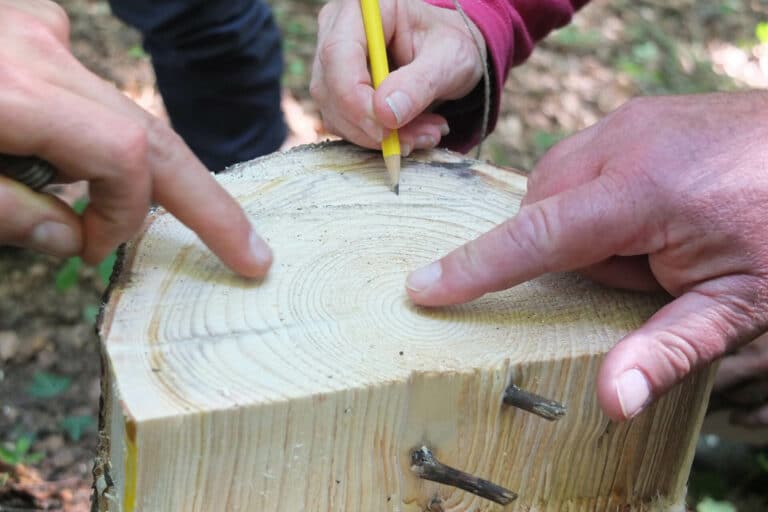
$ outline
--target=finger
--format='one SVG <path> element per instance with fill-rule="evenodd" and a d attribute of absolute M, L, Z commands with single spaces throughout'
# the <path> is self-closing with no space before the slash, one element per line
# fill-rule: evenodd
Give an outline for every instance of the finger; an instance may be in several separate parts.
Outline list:
<path fill-rule="evenodd" d="M 25 186 L 4 177 L 0 176 L 0 218 L 4 219 L 0 224 L 0 244 L 9 244 L 34 250 L 61 257 L 73 256 L 80 252 L 82 244 L 82 232 L 79 218 L 67 205 L 50 195 L 36 193 Z"/>
<path fill-rule="evenodd" d="M 712 361 L 734 346 L 755 334 L 755 319 L 760 317 L 755 303 L 731 292 L 735 290 L 753 290 L 755 286 L 754 278 L 736 277 L 724 277 L 687 292 L 660 310 L 639 329 L 627 336 L 608 353 L 598 374 L 598 398 L 605 413 L 614 420 L 625 420 L 635 416 L 657 397 L 661 395 L 696 369 Z"/>
<path fill-rule="evenodd" d="M 739 351 L 722 359 L 715 379 L 714 390 L 725 390 L 745 380 L 753 378 L 757 376 L 768 375 L 768 333 L 742 347 Z"/>
<path fill-rule="evenodd" d="M 362 129 L 356 124 L 347 120 L 344 116 L 332 114 L 330 111 L 323 115 L 323 123 L 324 129 L 330 133 L 335 134 L 356 145 L 373 149 L 381 149 L 381 141 L 372 138 Z"/>
<path fill-rule="evenodd" d="M 321 107 L 324 117 L 339 128 L 343 127 L 338 118 L 342 117 L 351 125 L 358 127 L 379 144 L 383 138 L 383 126 L 374 118 L 373 107 L 373 86 L 367 66 L 367 45 L 358 2 L 343 2 L 333 14 L 323 17 L 323 34 L 319 41 L 313 66 L 313 86 L 310 91 Z M 345 138 L 348 134 L 342 133 Z"/>
<path fill-rule="evenodd" d="M 558 142 L 543 155 L 536 164 L 529 177 L 526 194 L 522 201 L 523 205 L 531 204 L 569 189 L 574 188 L 597 177 L 601 171 L 603 166 L 602 156 L 604 152 L 595 147 L 595 128 L 591 127 L 580 131 Z"/>
<path fill-rule="evenodd" d="M 660 291 L 662 288 L 652 273 L 647 255 L 628 257 L 614 256 L 605 261 L 578 270 L 579 273 L 598 283 L 609 287 L 642 291 Z"/>
<path fill-rule="evenodd" d="M 22 2 L 15 0 L 0 0 L 0 6 L 3 10 L 3 26 L 13 29 L 24 27 L 34 30 L 37 37 L 46 37 L 45 32 L 54 36 L 64 47 L 69 48 L 70 22 L 65 10 L 59 5 L 53 2 L 45 0 L 26 0 Z M 29 25 L 31 18 L 41 24 L 41 26 Z"/>
<path fill-rule="evenodd" d="M 754 410 L 746 412 L 742 411 L 735 411 L 731 414 L 730 419 L 731 423 L 743 426 L 749 428 L 764 428 L 768 426 L 768 404 L 764 404 Z"/>
<path fill-rule="evenodd" d="M 0 118 L 15 119 L 14 115 L 26 116 L 17 131 L 6 134 L 5 150 L 19 154 L 37 154 L 57 165 L 66 178 L 91 180 L 91 202 L 84 213 L 85 239 L 83 258 L 91 264 L 99 261 L 118 244 L 127 240 L 141 226 L 152 197 L 197 233 L 206 245 L 232 269 L 246 277 L 262 277 L 271 265 L 272 253 L 265 243 L 253 230 L 242 209 L 221 187 L 171 128 L 130 102 L 126 104 L 94 88 L 83 92 L 105 100 L 116 112 L 67 91 L 40 84 L 16 97 L 2 97 L 9 106 L 0 113 Z M 34 133 L 39 137 L 25 137 L 26 133 Z M 210 205 L 207 209 L 198 208 L 200 204 Z M 217 213 L 228 217 L 212 217 Z"/>
<path fill-rule="evenodd" d="M 16 129 L 11 133 L 5 132 L 0 140 L 0 149 L 15 154 L 35 154 L 54 164 L 65 180 L 85 179 L 91 182 L 91 201 L 83 215 L 84 242 L 82 256 L 89 264 L 98 262 L 120 243 L 126 241 L 141 225 L 149 206 L 150 184 L 146 160 L 146 135 L 141 126 L 116 114 L 100 105 L 64 90 L 37 82 L 34 92 L 15 98 L 5 95 L 0 98 L 0 122 L 13 122 Z"/>
<path fill-rule="evenodd" d="M 410 297 L 418 304 L 429 306 L 453 304 L 467 301 L 489 292 L 504 289 L 547 272 L 573 270 L 588 266 L 624 252 L 629 248 L 638 249 L 638 254 L 660 247 L 663 241 L 649 231 L 651 212 L 637 210 L 637 205 L 624 197 L 626 187 L 603 176 L 579 187 L 522 208 L 516 216 L 473 241 L 455 250 L 440 260 L 418 270 L 408 277 L 407 286 Z M 601 202 L 594 201 L 593 197 L 602 197 Z"/>
<path fill-rule="evenodd" d="M 414 149 L 430 149 L 436 147 L 440 141 L 442 137 L 449 133 L 449 127 L 445 118 L 439 115 L 430 113 L 423 113 L 416 117 L 412 122 L 398 130 L 399 139 L 403 155 L 406 156 Z"/>
<path fill-rule="evenodd" d="M 409 124 L 415 117 L 424 112 L 437 100 L 447 100 L 460 98 L 469 93 L 480 80 L 482 68 L 477 51 L 468 34 L 462 36 L 438 41 L 433 45 L 423 44 L 424 50 L 417 54 L 412 61 L 389 74 L 376 90 L 373 97 L 374 115 L 386 128 L 393 129 Z"/>
<path fill-rule="evenodd" d="M 152 186 L 154 198 L 180 221 L 195 232 L 208 247 L 229 267 L 246 277 L 260 278 L 266 275 L 272 263 L 273 257 L 271 249 L 256 232 L 241 207 L 218 183 L 212 175 L 183 143 L 178 135 L 158 120 L 149 127 L 149 165 L 152 170 Z"/>

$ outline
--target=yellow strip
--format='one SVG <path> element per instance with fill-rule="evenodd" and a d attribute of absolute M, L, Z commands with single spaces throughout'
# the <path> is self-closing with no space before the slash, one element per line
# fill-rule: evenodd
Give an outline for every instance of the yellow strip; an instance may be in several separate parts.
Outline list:
<path fill-rule="evenodd" d="M 123 508 L 123 512 L 133 512 L 135 508 L 136 498 L 137 470 L 136 425 L 134 421 L 126 421 L 125 427 L 126 431 L 126 443 L 125 474 Z"/>
<path fill-rule="evenodd" d="M 378 88 L 381 83 L 389 74 L 389 70 L 382 22 L 378 0 L 360 0 L 360 3 L 365 29 L 372 77 L 374 88 Z M 383 156 L 399 155 L 401 150 L 397 130 L 392 130 L 382 143 Z"/>

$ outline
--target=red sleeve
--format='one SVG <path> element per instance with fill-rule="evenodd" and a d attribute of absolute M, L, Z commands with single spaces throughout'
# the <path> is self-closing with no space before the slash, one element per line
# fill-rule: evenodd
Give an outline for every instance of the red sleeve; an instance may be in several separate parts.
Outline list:
<path fill-rule="evenodd" d="M 494 129 L 498 116 L 501 92 L 510 68 L 523 62 L 531 53 L 535 43 L 544 37 L 552 30 L 568 24 L 576 10 L 586 4 L 588 0 L 459 0 L 462 8 L 483 34 L 488 52 L 491 78 L 491 99 L 488 132 Z M 467 97 L 441 105 L 436 112 L 447 117 L 452 132 L 440 144 L 464 152 L 480 142 L 483 106 L 483 88 L 481 83 Z M 424 0 L 432 5 L 443 8 L 454 9 L 453 0 Z"/>

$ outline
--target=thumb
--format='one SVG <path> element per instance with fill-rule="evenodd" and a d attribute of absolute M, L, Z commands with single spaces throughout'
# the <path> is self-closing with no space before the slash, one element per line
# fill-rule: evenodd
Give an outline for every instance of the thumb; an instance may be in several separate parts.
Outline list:
<path fill-rule="evenodd" d="M 454 47 L 474 43 L 446 38 L 441 44 L 429 46 L 431 52 L 421 51 L 413 61 L 389 74 L 376 90 L 373 99 L 376 118 L 387 128 L 394 129 L 405 125 L 427 110 L 436 100 L 448 100 L 460 98 L 471 92 L 482 76 L 482 63 L 477 64 L 479 57 L 473 45 L 469 49 L 473 52 L 468 55 L 466 50 L 460 51 Z M 457 59 L 462 56 L 463 63 Z"/>
<path fill-rule="evenodd" d="M 64 257 L 78 254 L 82 247 L 82 232 L 79 217 L 64 203 L 53 196 L 37 193 L 25 186 L 7 178 L 0 177 L 0 218 L 4 219 L 0 224 L 0 244 L 14 245 L 57 256 Z"/>
<path fill-rule="evenodd" d="M 660 310 L 639 329 L 626 337 L 611 350 L 602 364 L 598 378 L 598 398 L 604 411 L 610 418 L 620 421 L 634 417 L 653 401 L 696 369 L 714 360 L 739 343 L 751 339 L 764 328 L 765 320 L 757 313 L 758 303 L 733 294 L 733 290 L 755 290 L 754 278 L 729 276 L 705 283 L 687 292 Z"/>

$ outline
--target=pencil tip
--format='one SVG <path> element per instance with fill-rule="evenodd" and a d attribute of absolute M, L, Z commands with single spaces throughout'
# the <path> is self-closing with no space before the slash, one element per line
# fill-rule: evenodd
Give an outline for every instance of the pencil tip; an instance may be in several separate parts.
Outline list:
<path fill-rule="evenodd" d="M 390 180 L 392 190 L 395 194 L 399 195 L 399 186 L 400 178 L 399 180 L 401 165 L 401 158 L 399 154 L 384 156 L 385 163 L 388 173 Z"/>

